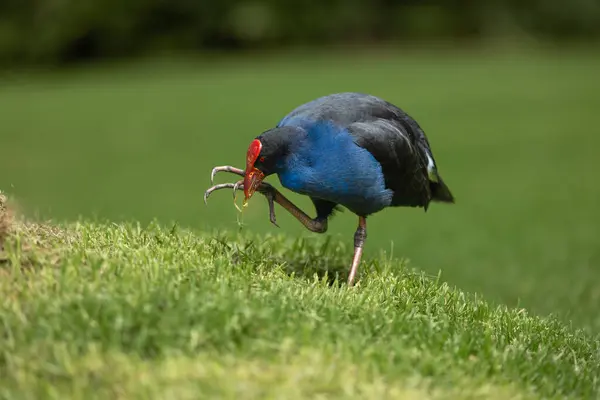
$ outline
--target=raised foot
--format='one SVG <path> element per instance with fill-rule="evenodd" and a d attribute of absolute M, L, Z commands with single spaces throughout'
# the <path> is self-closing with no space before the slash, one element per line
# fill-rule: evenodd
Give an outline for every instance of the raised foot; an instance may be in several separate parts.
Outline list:
<path fill-rule="evenodd" d="M 265 196 L 268 202 L 269 210 L 269 218 L 271 223 L 276 226 L 279 227 L 276 221 L 274 202 L 276 190 L 273 186 L 263 181 L 257 190 L 257 191 Z M 242 179 L 240 181 L 233 183 L 226 183 L 214 185 L 205 191 L 204 198 L 205 205 L 207 204 L 208 198 L 214 191 L 225 189 L 232 189 L 233 191 L 234 199 L 237 191 L 243 191 L 244 187 Z M 211 180 L 214 175 L 215 167 L 211 176 Z M 227 171 L 237 173 L 237 172 L 227 170 Z M 243 171 L 241 171 L 241 175 L 244 175 Z M 216 167 L 219 168 L 224 168 L 222 167 Z"/>
<path fill-rule="evenodd" d="M 269 208 L 270 220 L 274 225 L 278 226 L 275 218 L 274 203 L 278 203 L 307 228 L 311 231 L 317 233 L 324 233 L 327 229 L 327 219 L 311 218 L 276 189 L 268 183 L 262 182 L 259 186 L 256 191 L 262 194 L 266 197 L 269 204 Z M 227 188 L 233 189 L 234 194 L 239 190 L 244 190 L 243 180 L 238 182 L 215 185 L 210 188 L 205 192 L 204 199 L 206 203 L 211 193 L 217 190 Z M 222 171 L 230 172 L 242 176 L 246 175 L 244 170 L 230 166 L 220 166 L 213 168 L 211 175 L 211 183 L 214 178 L 215 174 Z"/>

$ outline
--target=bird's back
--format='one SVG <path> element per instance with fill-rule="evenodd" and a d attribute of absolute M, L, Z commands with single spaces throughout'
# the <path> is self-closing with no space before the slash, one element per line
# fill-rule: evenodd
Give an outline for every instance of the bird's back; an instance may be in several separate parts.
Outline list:
<path fill-rule="evenodd" d="M 381 165 L 385 180 L 385 186 L 393 191 L 394 195 L 390 206 L 406 206 L 427 207 L 431 200 L 453 202 L 453 198 L 437 171 L 437 167 L 428 141 L 423 131 L 416 121 L 398 107 L 378 97 L 360 93 L 339 93 L 322 97 L 297 107 L 281 120 L 277 126 L 297 126 L 306 127 L 320 123 L 331 123 L 347 131 L 357 145 L 368 150 Z"/>
<path fill-rule="evenodd" d="M 412 146 L 419 146 L 423 151 L 425 160 L 427 164 L 426 154 L 432 158 L 430 146 L 425 134 L 416 121 L 400 108 L 376 96 L 360 93 L 346 92 L 324 96 L 297 107 L 281 120 L 277 126 L 300 125 L 304 123 L 331 122 L 340 127 L 352 130 L 355 125 L 363 126 L 372 125 L 369 135 L 371 141 L 378 140 L 388 143 L 395 138 L 407 141 Z"/>
<path fill-rule="evenodd" d="M 340 93 L 324 96 L 299 106 L 293 110 L 280 121 L 278 126 L 284 126 L 294 122 L 292 120 L 330 121 L 340 126 L 347 126 L 353 123 L 371 121 L 377 119 L 401 119 L 408 116 L 404 111 L 380 98 L 367 94 L 347 92 L 348 93 Z"/>

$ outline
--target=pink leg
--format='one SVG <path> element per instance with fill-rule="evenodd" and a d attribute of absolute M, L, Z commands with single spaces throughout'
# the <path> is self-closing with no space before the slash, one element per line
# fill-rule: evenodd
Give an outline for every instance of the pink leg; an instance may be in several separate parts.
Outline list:
<path fill-rule="evenodd" d="M 348 278 L 348 286 L 353 286 L 355 277 L 361 260 L 363 249 L 364 243 L 366 239 L 367 235 L 366 228 L 366 217 L 359 217 L 359 224 L 354 237 L 354 255 L 350 271 Z"/>

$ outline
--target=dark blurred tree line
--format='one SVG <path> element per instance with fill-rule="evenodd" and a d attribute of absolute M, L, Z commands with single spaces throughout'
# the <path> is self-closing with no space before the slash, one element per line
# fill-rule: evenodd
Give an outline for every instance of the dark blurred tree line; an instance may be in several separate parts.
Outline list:
<path fill-rule="evenodd" d="M 363 41 L 430 39 L 470 39 L 503 34 L 524 34 L 551 39 L 596 38 L 600 36 L 600 0 L 451 0 L 445 1 L 409 0 L 103 0 L 0 0 L 0 63 L 38 62 L 63 63 L 92 58 L 129 56 L 167 50 L 234 49 Z"/>

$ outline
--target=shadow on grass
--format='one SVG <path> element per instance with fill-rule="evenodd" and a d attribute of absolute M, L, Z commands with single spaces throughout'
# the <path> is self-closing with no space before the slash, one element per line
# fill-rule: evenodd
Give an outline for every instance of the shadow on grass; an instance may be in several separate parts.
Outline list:
<path fill-rule="evenodd" d="M 312 280 L 316 277 L 320 280 L 325 280 L 330 286 L 335 285 L 341 286 L 346 283 L 347 276 L 353 254 L 351 249 L 344 246 L 340 243 L 335 243 L 330 236 L 313 240 L 308 240 L 304 238 L 300 238 L 294 241 L 289 249 L 283 254 L 272 251 L 269 245 L 269 238 L 259 243 L 255 240 L 250 240 L 244 243 L 223 237 L 213 237 L 210 242 L 211 249 L 214 255 L 228 253 L 234 265 L 246 264 L 257 270 L 266 263 L 271 265 L 280 267 L 287 275 L 306 280 Z"/>

